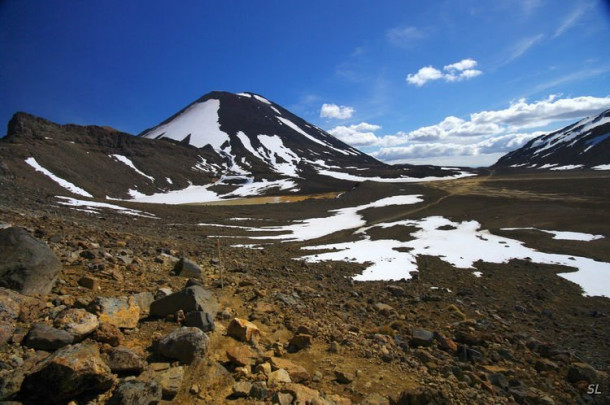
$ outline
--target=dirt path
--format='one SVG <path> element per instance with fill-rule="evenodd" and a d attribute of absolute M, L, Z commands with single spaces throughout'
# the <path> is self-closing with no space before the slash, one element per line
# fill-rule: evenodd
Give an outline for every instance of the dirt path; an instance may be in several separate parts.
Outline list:
<path fill-rule="evenodd" d="M 426 187 L 443 191 L 447 194 L 418 207 L 397 214 L 372 221 L 366 226 L 376 225 L 382 223 L 395 221 L 419 212 L 424 211 L 439 204 L 445 200 L 452 197 L 468 195 L 481 195 L 487 197 L 505 198 L 518 199 L 532 201 L 554 201 L 587 202 L 592 200 L 589 198 L 556 193 L 550 193 L 534 192 L 510 188 L 494 187 L 485 184 L 491 181 L 509 181 L 522 180 L 532 181 L 549 179 L 544 177 L 518 178 L 502 177 L 498 178 L 495 174 L 495 170 L 491 170 L 488 175 L 451 180 L 426 183 Z"/>

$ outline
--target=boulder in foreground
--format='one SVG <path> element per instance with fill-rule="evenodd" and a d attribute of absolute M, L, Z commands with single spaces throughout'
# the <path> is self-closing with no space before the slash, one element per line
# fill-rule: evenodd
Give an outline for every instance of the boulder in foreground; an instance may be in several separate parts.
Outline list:
<path fill-rule="evenodd" d="M 39 294 L 44 295 L 50 293 L 53 286 L 62 267 L 61 263 L 52 250 L 43 242 L 31 236 L 25 229 L 14 227 L 0 229 L 0 285 L 27 295 Z"/>
<path fill-rule="evenodd" d="M 37 403 L 66 403 L 73 399 L 87 394 L 94 395 L 104 392 L 114 384 L 114 378 L 109 368 L 102 359 L 96 346 L 94 345 L 77 344 L 64 347 L 38 364 L 24 379 L 21 390 L 21 396 L 26 402 Z"/>

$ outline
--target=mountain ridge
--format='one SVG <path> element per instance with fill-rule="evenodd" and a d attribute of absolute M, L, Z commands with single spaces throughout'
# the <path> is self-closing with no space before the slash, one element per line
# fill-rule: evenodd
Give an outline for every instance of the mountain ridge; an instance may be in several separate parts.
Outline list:
<path fill-rule="evenodd" d="M 556 131 L 532 139 L 520 148 L 510 152 L 499 159 L 492 167 L 519 167 L 558 170 L 563 170 L 583 168 L 593 168 L 610 165 L 610 108 L 595 116 L 590 116 Z"/>
<path fill-rule="evenodd" d="M 350 190 L 355 184 L 369 180 L 388 182 L 411 182 L 449 178 L 466 175 L 462 170 L 425 166 L 390 166 L 364 154 L 260 95 L 249 93 L 212 92 L 200 98 L 158 125 L 136 136 L 98 125 L 59 124 L 27 113 L 16 113 L 9 123 L 7 136 L 0 140 L 0 157 L 2 162 L 3 184 L 11 183 L 15 187 L 27 186 L 56 195 L 82 189 L 81 196 L 108 199 L 164 203 L 198 202 L 220 199 L 283 194 L 307 194 Z M 165 128 L 154 133 L 164 125 L 170 127 L 187 112 L 211 101 L 192 120 L 206 125 L 171 136 Z M 206 142 L 210 123 L 215 126 L 212 137 L 218 135 L 212 143 Z M 183 194 L 191 195 L 187 200 L 180 200 Z M 167 194 L 172 194 L 175 198 L 169 202 Z"/>

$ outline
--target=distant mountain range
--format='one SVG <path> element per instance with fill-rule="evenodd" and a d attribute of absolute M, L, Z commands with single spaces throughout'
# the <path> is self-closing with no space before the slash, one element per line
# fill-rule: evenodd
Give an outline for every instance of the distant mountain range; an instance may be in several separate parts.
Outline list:
<path fill-rule="evenodd" d="M 146 202 L 192 202 L 270 194 L 309 193 L 346 190 L 365 180 L 408 182 L 458 177 L 468 175 L 464 170 L 431 166 L 387 165 L 352 147 L 263 97 L 253 93 L 212 92 L 202 97 L 158 125 L 135 136 L 100 126 L 61 125 L 24 113 L 16 113 L 9 123 L 6 136 L 0 140 L 0 185 L 22 187 L 57 195 L 68 194 L 107 199 L 121 199 Z"/>
<path fill-rule="evenodd" d="M 529 168 L 558 170 L 564 170 L 584 168 L 605 169 L 610 170 L 610 110 L 606 110 L 597 116 L 589 117 L 557 131 L 534 138 L 520 148 L 507 154 L 498 160 L 493 167 Z"/>

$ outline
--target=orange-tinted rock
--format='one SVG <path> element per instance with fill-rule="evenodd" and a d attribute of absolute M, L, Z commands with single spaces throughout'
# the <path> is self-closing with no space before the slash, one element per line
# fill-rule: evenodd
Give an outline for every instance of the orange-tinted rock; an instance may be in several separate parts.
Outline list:
<path fill-rule="evenodd" d="M 238 318 L 234 318 L 229 325 L 227 329 L 227 335 L 232 337 L 240 341 L 242 341 L 256 344 L 259 340 L 261 335 L 259 328 L 253 323 L 243 319 Z"/>
<path fill-rule="evenodd" d="M 97 297 L 92 304 L 91 310 L 98 315 L 100 322 L 112 324 L 120 328 L 135 328 L 138 323 L 140 315 L 140 308 L 135 299 L 131 297 Z"/>

